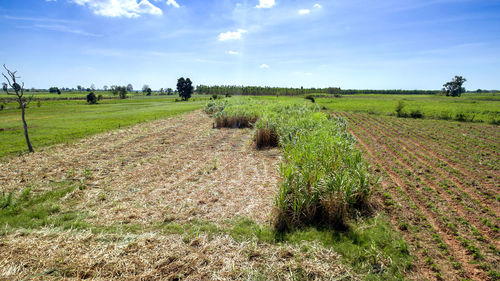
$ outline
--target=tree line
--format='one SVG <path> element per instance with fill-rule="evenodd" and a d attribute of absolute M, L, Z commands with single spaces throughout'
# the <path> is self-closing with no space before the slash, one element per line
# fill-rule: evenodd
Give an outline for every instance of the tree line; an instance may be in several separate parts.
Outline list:
<path fill-rule="evenodd" d="M 380 94 L 403 95 L 436 95 L 442 92 L 438 90 L 370 90 L 348 89 L 342 89 L 338 87 L 318 88 L 294 88 L 272 87 L 248 86 L 214 86 L 198 85 L 196 88 L 196 94 L 219 95 L 278 95 L 283 96 L 306 95 L 318 94 L 341 95 L 366 94 Z"/>

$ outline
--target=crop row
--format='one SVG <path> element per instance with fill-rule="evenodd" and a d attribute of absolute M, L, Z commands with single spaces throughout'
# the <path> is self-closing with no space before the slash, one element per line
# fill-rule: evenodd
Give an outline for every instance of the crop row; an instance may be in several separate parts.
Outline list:
<path fill-rule="evenodd" d="M 441 186 L 435 183 L 447 175 L 441 170 L 435 173 L 436 166 L 429 165 L 428 158 L 423 157 L 424 153 L 414 147 L 410 148 L 400 144 L 401 140 L 396 138 L 392 135 L 394 132 L 374 122 L 367 117 L 354 116 L 346 115 L 352 120 L 355 133 L 364 143 L 368 143 L 386 169 L 398 177 L 403 182 L 406 192 L 426 211 L 427 215 L 433 217 L 440 232 L 452 234 L 446 241 L 453 241 L 454 249 L 458 245 L 462 247 L 462 251 L 466 251 L 468 256 L 472 256 L 474 261 L 480 264 L 489 271 L 494 270 L 491 265 L 498 262 L 498 251 L 494 244 L 498 235 L 488 230 L 478 216 L 472 212 L 478 206 L 463 204 L 462 196 L 468 197 L 460 187 L 455 185 L 453 189 L 443 191 Z M 481 210 L 481 202 L 468 200 L 469 204 L 478 204 Z M 494 221 L 497 217 L 492 217 L 489 221 Z M 468 221 L 472 220 L 473 224 Z"/>
<path fill-rule="evenodd" d="M 362 158 L 360 151 L 355 148 L 355 139 L 347 130 L 345 119 L 335 118 L 328 114 L 322 113 L 315 104 L 300 102 L 283 102 L 269 103 L 250 98 L 233 99 L 229 100 L 218 100 L 207 103 L 206 112 L 213 115 L 218 127 L 256 127 L 256 147 L 279 146 L 283 153 L 283 160 L 280 166 L 281 181 L 276 201 L 275 228 L 282 231 L 306 225 L 324 225 L 344 227 L 348 224 L 348 219 L 369 208 L 369 199 L 371 195 L 370 178 L 366 165 Z"/>

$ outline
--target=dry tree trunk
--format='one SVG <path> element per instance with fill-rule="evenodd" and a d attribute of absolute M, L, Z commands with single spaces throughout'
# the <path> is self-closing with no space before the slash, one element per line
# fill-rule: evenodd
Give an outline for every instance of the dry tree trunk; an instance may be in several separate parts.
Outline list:
<path fill-rule="evenodd" d="M 20 101 L 22 114 L 22 119 L 24 131 L 24 135 L 28 146 L 29 152 L 34 152 L 34 150 L 31 144 L 28 133 L 28 126 L 25 117 L 25 105 L 23 101 Z"/>

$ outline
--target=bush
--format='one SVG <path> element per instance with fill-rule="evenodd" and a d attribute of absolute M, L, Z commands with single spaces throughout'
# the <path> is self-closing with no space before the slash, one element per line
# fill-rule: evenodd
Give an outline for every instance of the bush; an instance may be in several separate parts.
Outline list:
<path fill-rule="evenodd" d="M 417 119 L 419 118 L 423 118 L 424 116 L 423 111 L 422 113 L 419 109 L 415 109 L 410 112 L 410 117 L 413 118 Z"/>
<path fill-rule="evenodd" d="M 41 102 L 39 99 L 37 102 L 37 107 L 40 108 L 41 106 Z"/>
<path fill-rule="evenodd" d="M 87 95 L 86 100 L 87 98 L 87 103 L 92 104 L 97 104 L 97 98 L 94 92 L 91 92 Z"/>
<path fill-rule="evenodd" d="M 309 100 L 313 103 L 315 103 L 315 99 L 313 95 L 308 95 L 304 98 L 308 100 Z"/>
<path fill-rule="evenodd" d="M 454 120 L 462 122 L 473 122 L 475 118 L 476 115 L 472 113 L 470 114 L 465 113 L 461 112 L 460 112 L 456 114 Z"/>
<path fill-rule="evenodd" d="M 404 102 L 400 100 L 397 105 L 395 109 L 396 113 L 396 116 L 399 117 L 405 118 L 408 117 L 408 114 L 405 112 L 403 110 L 405 106 Z"/>
<path fill-rule="evenodd" d="M 100 94 L 97 96 L 97 100 L 99 101 L 103 100 L 103 96 L 104 95 Z"/>
<path fill-rule="evenodd" d="M 4 104 L 0 104 L 0 111 L 4 110 L 5 106 Z"/>

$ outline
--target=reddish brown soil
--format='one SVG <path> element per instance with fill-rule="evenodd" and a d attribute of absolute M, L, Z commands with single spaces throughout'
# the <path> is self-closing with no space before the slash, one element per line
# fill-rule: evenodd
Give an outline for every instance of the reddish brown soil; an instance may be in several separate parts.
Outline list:
<path fill-rule="evenodd" d="M 428 120 L 421 123 L 417 121 L 361 114 L 344 113 L 338 114 L 349 120 L 352 132 L 359 140 L 359 146 L 372 164 L 373 172 L 382 176 L 382 182 L 376 193 L 379 202 L 384 204 L 393 221 L 403 234 L 407 240 L 411 241 L 413 253 L 420 259 L 416 263 L 424 266 L 422 275 L 430 279 L 459 280 L 466 278 L 477 280 L 487 280 L 495 278 L 490 275 L 491 271 L 499 272 L 500 256 L 498 250 L 500 246 L 498 228 L 500 204 L 494 196 L 498 196 L 498 170 L 490 165 L 486 166 L 473 162 L 480 158 L 482 151 L 475 151 L 466 146 L 459 146 L 446 143 L 446 137 L 438 138 L 425 137 L 435 134 L 435 129 Z M 473 141 L 487 150 L 498 144 L 481 136 Z M 464 164 L 459 164 L 450 158 L 450 147 L 454 147 L 454 155 L 464 159 Z M 477 125 L 467 131 L 470 136 L 482 132 Z M 459 127 L 457 132 L 449 131 L 442 135 L 462 133 L 468 128 Z M 494 130 L 494 126 L 483 125 L 485 131 Z M 439 126 L 446 127 L 445 121 L 434 121 Z M 462 165 L 475 165 L 474 171 L 467 169 Z M 481 169 L 490 176 L 486 181 Z M 485 220 L 490 221 L 494 226 L 486 225 Z"/>

